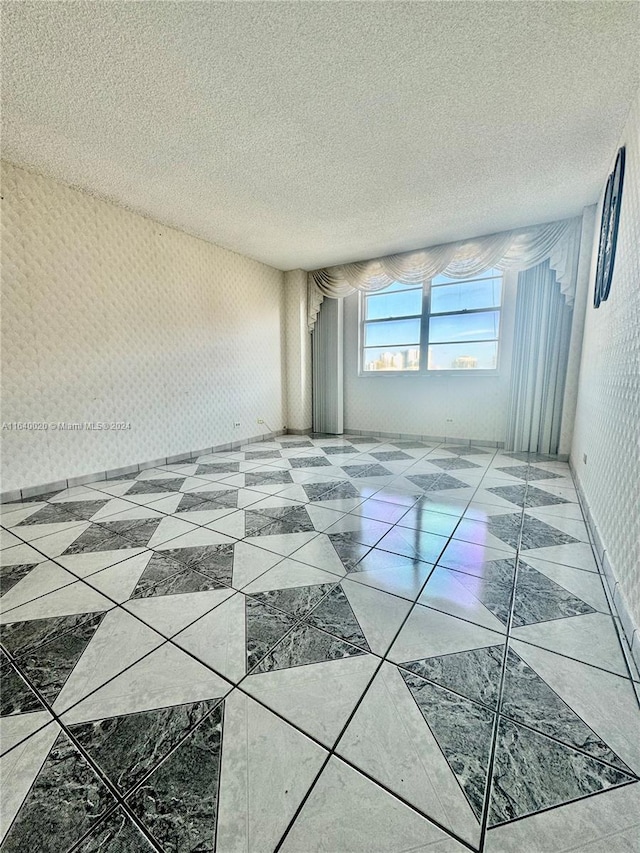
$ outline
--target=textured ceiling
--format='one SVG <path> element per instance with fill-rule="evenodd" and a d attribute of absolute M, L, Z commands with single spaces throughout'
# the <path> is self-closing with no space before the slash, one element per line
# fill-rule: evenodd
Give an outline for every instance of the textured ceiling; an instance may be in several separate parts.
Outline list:
<path fill-rule="evenodd" d="M 162 221 L 282 269 L 319 267 L 573 215 L 597 198 L 638 81 L 639 29 L 638 2 L 277 2 L 3 2 L 3 156 Z"/>

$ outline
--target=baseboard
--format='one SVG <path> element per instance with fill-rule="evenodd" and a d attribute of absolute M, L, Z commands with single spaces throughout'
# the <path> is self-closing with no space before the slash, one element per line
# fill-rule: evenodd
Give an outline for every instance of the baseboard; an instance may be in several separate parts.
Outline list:
<path fill-rule="evenodd" d="M 54 482 L 7 491 L 0 494 L 0 503 L 7 503 L 30 499 L 49 492 L 59 491 L 92 482 L 104 480 L 162 465 L 175 464 L 188 461 L 211 453 L 235 450 L 246 444 L 254 442 L 267 441 L 285 433 L 285 429 L 245 438 L 234 442 L 192 451 L 113 469 L 86 474 Z"/>
<path fill-rule="evenodd" d="M 636 625 L 631 615 L 604 542 L 594 519 L 583 488 L 578 475 L 570 459 L 569 464 L 593 549 L 598 569 L 602 577 L 606 595 L 614 617 L 614 621 L 620 638 L 623 650 L 640 672 L 640 629 Z"/>
<path fill-rule="evenodd" d="M 482 447 L 496 448 L 500 448 L 504 447 L 504 442 L 488 441 L 484 439 L 478 439 L 466 437 L 440 436 L 433 435 L 405 434 L 349 428 L 345 427 L 343 435 L 354 435 L 403 440 L 418 440 L 428 442 L 448 443 L 456 445 L 470 445 Z"/>
<path fill-rule="evenodd" d="M 304 429 L 286 428 L 286 434 L 295 435 L 310 435 L 313 431 L 311 427 Z"/>

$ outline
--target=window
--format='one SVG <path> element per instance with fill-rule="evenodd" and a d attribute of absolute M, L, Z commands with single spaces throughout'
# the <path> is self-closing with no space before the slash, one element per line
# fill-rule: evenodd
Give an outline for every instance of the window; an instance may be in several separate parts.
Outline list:
<path fill-rule="evenodd" d="M 361 295 L 361 372 L 413 372 L 475 370 L 497 370 L 500 317 L 502 297 L 502 272 L 493 269 L 469 279 L 451 279 L 441 274 L 423 285 L 410 286 L 394 283 L 381 291 Z"/>

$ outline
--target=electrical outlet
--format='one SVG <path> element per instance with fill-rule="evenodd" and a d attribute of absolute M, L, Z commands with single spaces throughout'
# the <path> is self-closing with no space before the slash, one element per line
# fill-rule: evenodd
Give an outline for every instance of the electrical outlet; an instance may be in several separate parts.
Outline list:
<path fill-rule="evenodd" d="M 264 424 L 264 419 L 260 418 L 257 418 L 257 423 L 260 424 Z"/>
<path fill-rule="evenodd" d="M 238 428 L 241 425 L 239 420 L 234 420 L 233 424 L 234 428 Z"/>
<path fill-rule="evenodd" d="M 583 453 L 583 462 L 586 466 L 587 462 L 587 454 L 585 453 Z"/>
<path fill-rule="evenodd" d="M 446 421 L 448 423 L 452 423 L 454 422 L 452 418 L 447 418 Z"/>

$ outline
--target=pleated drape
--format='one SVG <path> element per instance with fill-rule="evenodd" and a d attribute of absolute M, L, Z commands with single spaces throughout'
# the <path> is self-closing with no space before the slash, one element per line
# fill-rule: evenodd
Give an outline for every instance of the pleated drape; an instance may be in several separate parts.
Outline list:
<path fill-rule="evenodd" d="M 343 300 L 327 300 L 320 308 L 312 337 L 313 424 L 313 432 L 335 434 L 343 434 L 344 393 L 343 384 Z"/>
<path fill-rule="evenodd" d="M 509 410 L 505 447 L 511 451 L 527 451 L 548 454 L 557 454 L 559 444 L 566 371 L 571 333 L 572 309 L 566 304 L 554 271 L 550 268 L 549 260 L 521 273 L 518 278 Z"/>

